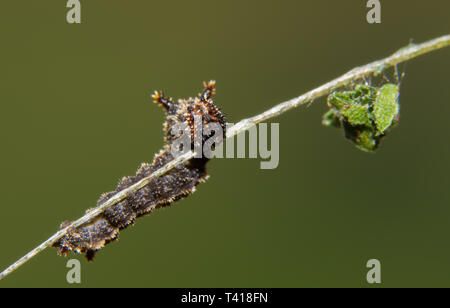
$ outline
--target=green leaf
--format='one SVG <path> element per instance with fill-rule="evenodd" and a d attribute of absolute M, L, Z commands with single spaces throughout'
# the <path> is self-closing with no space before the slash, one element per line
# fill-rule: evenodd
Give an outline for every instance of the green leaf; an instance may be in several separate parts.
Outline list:
<path fill-rule="evenodd" d="M 372 130 L 368 129 L 361 131 L 358 137 L 355 142 L 357 148 L 364 151 L 369 152 L 373 152 L 376 150 L 377 146 L 377 140 L 374 136 L 374 134 Z"/>
<path fill-rule="evenodd" d="M 333 93 L 328 96 L 328 105 L 335 108 L 339 110 L 349 105 L 352 99 L 353 94 L 349 91 L 344 91 L 346 92 L 337 92 Z"/>
<path fill-rule="evenodd" d="M 384 84 L 380 89 L 377 96 L 376 100 L 374 104 L 374 109 L 373 114 L 375 119 L 375 123 L 377 127 L 379 134 L 384 134 L 386 130 L 390 127 L 393 121 L 399 112 L 399 106 L 398 102 L 399 90 L 398 86 L 394 84 Z"/>
<path fill-rule="evenodd" d="M 334 109 L 330 109 L 329 111 L 324 114 L 322 119 L 322 123 L 324 126 L 340 128 L 340 122 L 335 110 Z"/>
<path fill-rule="evenodd" d="M 346 117 L 350 124 L 355 125 L 360 125 L 371 126 L 370 117 L 369 119 L 368 107 L 366 106 L 362 106 L 357 104 L 353 104 L 348 107 L 349 108 L 344 108 L 342 112 L 342 115 Z"/>

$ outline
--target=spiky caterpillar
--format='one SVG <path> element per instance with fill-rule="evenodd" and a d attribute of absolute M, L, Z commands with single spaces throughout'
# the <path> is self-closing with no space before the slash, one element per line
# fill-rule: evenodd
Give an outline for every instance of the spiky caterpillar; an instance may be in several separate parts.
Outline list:
<path fill-rule="evenodd" d="M 195 187 L 200 183 L 205 181 L 208 177 L 205 166 L 208 160 L 206 157 L 194 158 L 176 167 L 162 176 L 154 179 L 146 186 L 131 195 L 122 201 L 107 209 L 92 221 L 76 228 L 72 228 L 57 242 L 52 246 L 58 248 L 58 254 L 65 255 L 69 252 L 84 253 L 88 261 L 93 260 L 95 253 L 110 242 L 118 238 L 119 231 L 134 223 L 135 219 L 147 214 L 160 207 L 168 206 L 173 202 L 185 197 L 195 191 Z M 180 99 L 176 102 L 171 97 L 165 97 L 162 91 L 157 92 L 153 95 L 154 101 L 165 109 L 167 116 L 164 126 L 165 138 L 166 143 L 162 150 L 157 154 L 151 164 L 143 163 L 138 170 L 135 176 L 126 177 L 121 180 L 116 190 L 102 195 L 97 202 L 98 207 L 117 193 L 138 182 L 174 159 L 171 151 L 173 142 L 180 136 L 172 134 L 172 128 L 179 124 L 185 124 L 192 140 L 191 149 L 195 147 L 194 142 L 199 142 L 195 137 L 195 116 L 201 118 L 203 125 L 217 123 L 221 126 L 224 138 L 225 134 L 225 118 L 222 112 L 215 104 L 211 98 L 215 93 L 215 80 L 204 84 L 204 89 L 196 98 Z M 200 143 L 204 143 L 208 136 L 201 135 Z M 68 226 L 71 222 L 62 222 L 61 228 Z"/>

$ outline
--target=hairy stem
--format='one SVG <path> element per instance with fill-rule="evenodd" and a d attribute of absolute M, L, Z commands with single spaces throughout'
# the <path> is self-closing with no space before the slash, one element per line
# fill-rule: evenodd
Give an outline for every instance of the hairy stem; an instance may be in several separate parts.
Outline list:
<path fill-rule="evenodd" d="M 355 68 L 343 75 L 300 96 L 279 104 L 264 112 L 253 117 L 242 120 L 227 130 L 226 137 L 231 138 L 238 134 L 247 130 L 260 122 L 273 118 L 285 112 L 297 107 L 308 103 L 328 94 L 337 89 L 350 83 L 371 75 L 377 75 L 381 73 L 386 69 L 421 55 L 450 45 L 450 35 L 446 35 L 421 44 L 411 44 L 399 50 L 390 56 L 386 58 Z M 76 228 L 93 220 L 107 208 L 113 206 L 150 183 L 154 179 L 166 173 L 178 165 L 183 163 L 194 157 L 195 153 L 191 151 L 178 157 L 139 182 L 119 192 L 100 206 L 90 211 L 67 227 L 59 231 L 6 269 L 0 275 L 0 281 L 42 251 L 49 247 L 63 237 L 70 228 Z"/>

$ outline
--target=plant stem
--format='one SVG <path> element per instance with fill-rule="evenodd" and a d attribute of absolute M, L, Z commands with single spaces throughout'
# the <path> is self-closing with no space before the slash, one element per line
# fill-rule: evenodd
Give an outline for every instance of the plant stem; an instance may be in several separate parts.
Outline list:
<path fill-rule="evenodd" d="M 421 55 L 450 45 L 450 35 L 446 35 L 421 44 L 411 44 L 399 50 L 390 56 L 386 58 L 355 68 L 343 75 L 323 85 L 300 96 L 279 104 L 264 112 L 253 117 L 242 120 L 227 130 L 226 137 L 231 138 L 238 134 L 247 130 L 260 122 L 270 119 L 299 106 L 312 102 L 316 99 L 326 95 L 339 88 L 370 75 L 377 75 L 381 73 L 386 69 Z M 139 182 L 119 192 L 100 206 L 88 212 L 82 217 L 56 233 L 44 242 L 14 263 L 0 274 L 0 281 L 39 253 L 49 247 L 63 237 L 70 228 L 76 228 L 85 224 L 93 220 L 107 208 L 116 204 L 147 185 L 154 179 L 166 173 L 178 165 L 183 163 L 194 157 L 196 154 L 192 151 L 178 157 Z"/>

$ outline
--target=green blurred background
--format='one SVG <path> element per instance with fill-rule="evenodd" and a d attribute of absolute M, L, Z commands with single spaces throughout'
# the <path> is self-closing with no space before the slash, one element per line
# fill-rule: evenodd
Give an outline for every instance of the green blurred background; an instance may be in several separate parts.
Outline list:
<path fill-rule="evenodd" d="M 163 111 L 151 103 L 150 94 L 157 88 L 176 98 L 198 94 L 203 80 L 217 79 L 217 103 L 226 112 L 231 123 L 263 111 L 273 105 L 299 95 L 334 78 L 352 68 L 386 56 L 412 41 L 422 42 L 450 32 L 450 1 L 382 1 L 382 24 L 371 25 L 366 22 L 366 1 L 105 1 L 82 1 L 82 24 L 66 23 L 66 1 L 6 1 L 1 3 L 0 91 L 1 177 L 0 268 L 4 268 L 56 231 L 61 221 L 76 219 L 94 204 L 101 193 L 114 189 L 120 177 L 133 174 L 141 162 L 150 161 L 162 145 Z M 382 262 L 382 287 L 450 286 L 449 124 L 450 103 L 449 84 L 450 52 L 450 47 L 409 61 L 401 90 L 402 122 L 383 142 L 377 155 L 357 151 L 338 131 L 321 126 L 321 115 L 326 109 L 324 99 L 276 118 L 280 125 L 280 164 L 276 170 L 259 170 L 259 159 L 220 159 L 208 163 L 211 178 L 191 197 L 141 219 L 98 254 L 95 262 L 87 264 L 80 255 L 73 256 L 82 261 L 82 287 L 366 287 L 366 262 L 374 257 Z M 67 258 L 57 257 L 55 249 L 48 249 L 2 282 L 0 287 L 66 287 Z"/>

